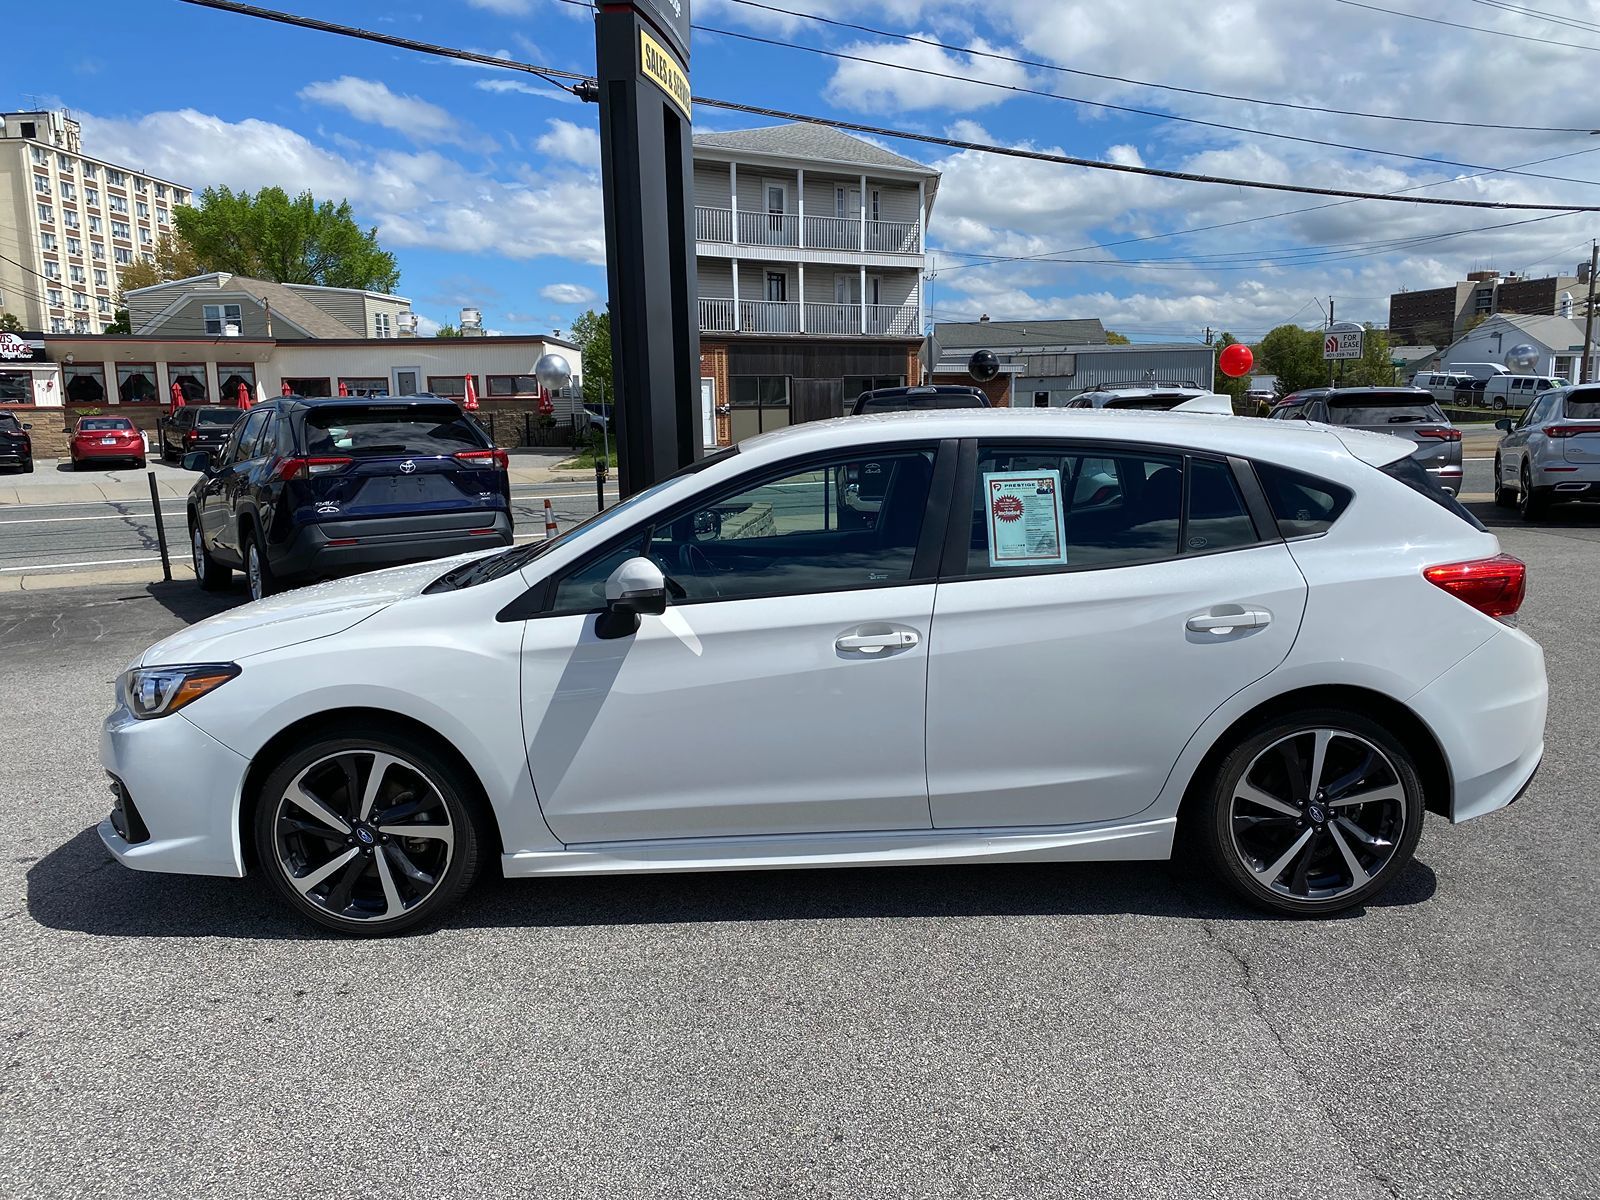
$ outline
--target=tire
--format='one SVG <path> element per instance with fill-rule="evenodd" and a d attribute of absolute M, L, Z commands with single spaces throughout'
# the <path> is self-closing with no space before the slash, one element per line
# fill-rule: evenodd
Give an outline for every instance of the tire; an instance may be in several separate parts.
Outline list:
<path fill-rule="evenodd" d="M 1494 462 L 1494 504 L 1503 509 L 1514 509 L 1517 505 L 1517 493 L 1512 489 L 1505 487 L 1503 481 L 1501 456 L 1497 453 Z"/>
<path fill-rule="evenodd" d="M 22 473 L 34 473 L 35 468 L 33 459 L 30 457 L 23 462 L 22 467 Z"/>
<path fill-rule="evenodd" d="M 1524 520 L 1528 522 L 1539 521 L 1547 515 L 1550 504 L 1549 493 L 1532 487 L 1530 469 L 1525 461 L 1521 468 L 1518 498 L 1518 509 Z"/>
<path fill-rule="evenodd" d="M 257 527 L 251 526 L 245 549 L 244 561 L 247 589 L 252 601 L 263 599 L 276 593 L 280 589 L 273 573 L 263 540 Z"/>
<path fill-rule="evenodd" d="M 299 915 L 322 926 L 355 936 L 391 936 L 433 923 L 455 906 L 473 885 L 480 866 L 480 815 L 483 811 L 475 791 L 455 766 L 427 746 L 376 727 L 354 729 L 342 736 L 313 736 L 294 749 L 266 778 L 256 800 L 251 832 L 258 868 L 273 892 Z M 382 767 L 380 787 L 365 821 L 361 812 L 375 768 Z M 385 831 L 398 828 L 431 831 L 411 838 Z M 321 812 L 290 796 L 291 792 L 322 808 Z"/>
<path fill-rule="evenodd" d="M 191 556 L 197 582 L 202 590 L 217 591 L 224 589 L 230 581 L 232 572 L 230 568 L 214 559 L 205 547 L 199 524 L 191 519 L 189 526 L 190 532 Z"/>
<path fill-rule="evenodd" d="M 1201 797 L 1191 828 L 1205 862 L 1218 880 L 1254 904 L 1285 915 L 1315 918 L 1357 907 L 1381 893 L 1409 864 L 1419 839 L 1425 808 L 1424 791 L 1411 753 L 1381 725 L 1351 710 L 1331 708 L 1300 711 L 1271 719 L 1243 738 L 1223 759 Z M 1340 783 L 1340 790 L 1324 797 L 1315 792 L 1303 803 L 1295 792 L 1306 792 L 1317 743 L 1325 738 L 1323 782 Z M 1372 797 L 1353 805 L 1343 798 L 1357 795 Z"/>

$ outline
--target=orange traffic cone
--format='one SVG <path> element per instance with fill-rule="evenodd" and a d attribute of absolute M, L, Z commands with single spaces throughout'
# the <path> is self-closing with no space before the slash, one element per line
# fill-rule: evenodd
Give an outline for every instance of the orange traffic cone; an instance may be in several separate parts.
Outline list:
<path fill-rule="evenodd" d="M 544 513 L 545 535 L 546 540 L 554 539 L 558 534 L 558 526 L 553 511 L 550 499 L 546 498 L 543 503 Z"/>

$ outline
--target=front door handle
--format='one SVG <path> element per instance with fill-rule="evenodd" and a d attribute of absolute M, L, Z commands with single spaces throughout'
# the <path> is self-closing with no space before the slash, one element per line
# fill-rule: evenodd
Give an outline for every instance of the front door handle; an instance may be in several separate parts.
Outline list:
<path fill-rule="evenodd" d="M 916 632 L 909 630 L 892 630 L 883 632 L 861 633 L 857 632 L 840 635 L 835 642 L 837 650 L 866 655 L 877 655 L 911 648 L 917 645 L 920 639 Z"/>
<path fill-rule="evenodd" d="M 1237 630 L 1261 628 L 1269 625 L 1272 618 L 1270 613 L 1264 610 L 1248 610 L 1232 605 L 1219 607 L 1208 612 L 1193 615 L 1186 621 L 1186 629 L 1196 633 L 1211 633 L 1221 636 Z"/>

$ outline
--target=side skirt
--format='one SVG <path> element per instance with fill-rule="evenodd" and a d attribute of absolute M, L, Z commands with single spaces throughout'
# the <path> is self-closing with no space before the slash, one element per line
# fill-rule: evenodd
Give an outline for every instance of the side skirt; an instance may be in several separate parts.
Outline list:
<path fill-rule="evenodd" d="M 1170 857 L 1176 823 L 1175 818 L 1109 825 L 1013 829 L 930 830 L 820 834 L 777 838 L 749 837 L 656 840 L 635 842 L 574 845 L 558 851 L 528 851 L 502 855 L 503 874 L 509 878 L 549 875 L 587 875 L 957 864 L 974 863 L 1162 860 Z"/>

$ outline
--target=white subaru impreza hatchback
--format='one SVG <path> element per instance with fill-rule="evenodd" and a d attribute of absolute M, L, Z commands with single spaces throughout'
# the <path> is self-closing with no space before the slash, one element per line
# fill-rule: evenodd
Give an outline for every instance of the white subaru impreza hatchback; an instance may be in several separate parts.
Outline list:
<path fill-rule="evenodd" d="M 1409 442 L 1363 432 L 1209 415 L 972 410 L 825 421 L 766 435 L 703 461 L 555 539 L 482 556 L 397 568 L 287 593 L 204 621 L 153 646 L 122 675 L 100 747 L 115 805 L 99 832 L 116 858 L 133 869 L 233 876 L 257 871 L 304 916 L 345 932 L 394 933 L 434 919 L 458 901 L 489 858 L 508 876 L 988 862 L 1160 859 L 1191 845 L 1224 883 L 1270 909 L 1313 917 L 1362 904 L 1406 868 L 1428 810 L 1457 823 L 1509 805 L 1527 786 L 1542 756 L 1547 690 L 1541 649 L 1509 623 L 1524 596 L 1524 566 L 1414 465 Z"/>

